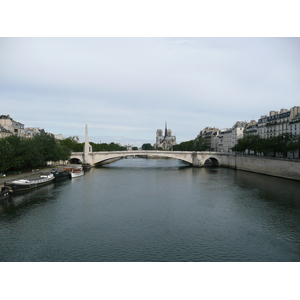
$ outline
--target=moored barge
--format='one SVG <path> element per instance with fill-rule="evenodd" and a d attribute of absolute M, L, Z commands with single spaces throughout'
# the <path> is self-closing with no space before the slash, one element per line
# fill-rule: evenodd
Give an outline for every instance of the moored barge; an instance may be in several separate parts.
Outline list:
<path fill-rule="evenodd" d="M 48 174 L 41 174 L 39 178 L 32 178 L 15 180 L 10 182 L 5 182 L 4 185 L 11 188 L 13 192 L 24 191 L 32 189 L 37 187 L 43 185 L 53 182 L 55 178 L 54 174 L 50 173 Z"/>
<path fill-rule="evenodd" d="M 54 169 L 50 172 L 54 174 L 55 180 L 58 180 L 71 178 L 71 174 L 70 171 L 64 170 L 60 170 Z"/>

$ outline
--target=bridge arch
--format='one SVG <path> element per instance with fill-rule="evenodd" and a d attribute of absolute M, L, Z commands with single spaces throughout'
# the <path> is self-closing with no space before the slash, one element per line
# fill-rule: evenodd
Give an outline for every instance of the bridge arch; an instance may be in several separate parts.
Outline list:
<path fill-rule="evenodd" d="M 78 158 L 70 158 L 69 161 L 70 164 L 82 164 L 82 161 Z"/>
<path fill-rule="evenodd" d="M 206 159 L 205 157 L 204 166 L 210 165 L 216 167 L 220 166 L 220 163 L 218 159 L 214 157 L 207 157 Z"/>

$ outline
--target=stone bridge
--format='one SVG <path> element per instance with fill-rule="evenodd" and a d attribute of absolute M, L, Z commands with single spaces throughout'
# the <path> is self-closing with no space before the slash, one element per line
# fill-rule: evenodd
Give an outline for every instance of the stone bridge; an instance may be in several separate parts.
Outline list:
<path fill-rule="evenodd" d="M 122 151 L 92 152 L 92 148 L 88 141 L 88 129 L 86 124 L 84 152 L 71 152 L 70 163 L 88 163 L 92 166 L 97 166 L 114 159 L 119 159 L 131 156 L 137 156 L 157 158 L 166 158 L 166 157 L 184 161 L 195 167 L 203 167 L 207 161 L 215 166 L 226 167 L 273 176 L 296 180 L 300 182 L 300 161 L 298 160 L 277 159 L 265 157 L 258 157 L 247 155 L 237 155 L 232 153 L 212 152 L 173 151 L 143 150 Z"/>
<path fill-rule="evenodd" d="M 98 166 L 105 163 L 113 159 L 119 159 L 132 156 L 134 157 L 139 156 L 145 157 L 160 158 L 171 158 L 181 160 L 186 162 L 195 167 L 202 167 L 206 162 L 210 162 L 216 166 L 229 166 L 229 157 L 233 158 L 235 156 L 229 153 L 211 152 L 203 152 L 181 151 L 170 151 L 148 150 L 133 150 L 131 151 L 124 151 L 90 152 L 72 152 L 70 159 L 71 162 L 84 163 L 88 163 L 92 166 Z"/>
<path fill-rule="evenodd" d="M 114 159 L 119 159 L 132 156 L 137 156 L 157 158 L 171 158 L 181 160 L 186 162 L 195 167 L 202 167 L 206 162 L 210 162 L 216 166 L 230 166 L 229 157 L 231 157 L 231 165 L 234 160 L 232 155 L 227 153 L 213 152 L 206 152 L 184 151 L 171 151 L 149 150 L 139 150 L 117 151 L 93 152 L 88 140 L 88 127 L 86 124 L 85 131 L 85 135 L 84 152 L 72 152 L 69 162 L 74 163 L 88 163 L 92 166 L 97 166 L 108 162 Z"/>

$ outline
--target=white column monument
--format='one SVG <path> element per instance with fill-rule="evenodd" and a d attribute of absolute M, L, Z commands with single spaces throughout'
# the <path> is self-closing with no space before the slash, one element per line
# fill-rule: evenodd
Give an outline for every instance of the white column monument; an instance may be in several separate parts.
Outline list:
<path fill-rule="evenodd" d="M 88 155 L 91 151 L 92 153 L 92 147 L 89 143 L 88 138 L 88 125 L 86 125 L 85 130 L 85 137 L 84 152 L 84 163 L 88 163 Z"/>

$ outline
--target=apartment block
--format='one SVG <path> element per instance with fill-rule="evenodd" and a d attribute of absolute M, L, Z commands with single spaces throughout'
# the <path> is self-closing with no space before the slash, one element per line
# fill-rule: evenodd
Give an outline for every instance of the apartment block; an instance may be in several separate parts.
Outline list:
<path fill-rule="evenodd" d="M 4 138 L 9 136 L 12 135 L 12 132 L 8 130 L 7 129 L 0 125 L 0 138 Z"/>
<path fill-rule="evenodd" d="M 289 110 L 285 109 L 281 109 L 280 111 L 270 111 L 269 116 L 265 115 L 261 116 L 261 117 L 258 121 L 257 127 L 259 136 L 263 138 L 269 138 L 277 136 L 284 133 L 289 133 L 300 134 L 299 116 L 300 112 L 300 106 L 295 106 Z"/>
<path fill-rule="evenodd" d="M 13 134 L 20 137 L 24 137 L 24 124 L 18 122 L 14 120 L 8 115 L 1 115 L 0 118 L 0 125 Z"/>
<path fill-rule="evenodd" d="M 197 137 L 197 138 L 201 137 L 205 139 L 207 148 L 207 150 L 212 151 L 217 151 L 218 142 L 219 130 L 220 129 L 209 127 L 207 127 L 200 131 L 200 132 Z"/>

